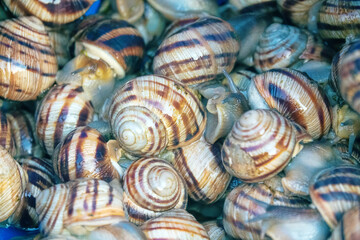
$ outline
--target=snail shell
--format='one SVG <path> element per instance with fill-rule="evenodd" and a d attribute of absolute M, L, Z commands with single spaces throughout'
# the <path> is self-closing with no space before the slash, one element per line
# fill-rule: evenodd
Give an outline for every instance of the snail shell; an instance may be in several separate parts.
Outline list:
<path fill-rule="evenodd" d="M 172 149 L 187 145 L 199 139 L 204 130 L 206 122 L 206 114 L 201 104 L 195 95 L 186 87 L 180 83 L 166 77 L 150 75 L 133 79 L 129 81 L 120 89 L 114 94 L 109 111 L 110 122 L 114 135 L 124 149 L 134 155 L 146 156 L 158 154 L 166 147 Z"/>
<path fill-rule="evenodd" d="M 237 88 L 245 97 L 247 100 L 248 98 L 248 94 L 247 96 L 248 89 L 251 83 L 251 79 L 256 75 L 255 73 L 247 70 L 237 69 L 230 73 L 230 76 Z M 221 83 L 229 88 L 230 88 L 229 82 L 227 78 L 223 78 L 225 79 Z"/>
<path fill-rule="evenodd" d="M 262 225 L 260 221 L 251 222 L 251 220 L 266 213 L 266 210 L 269 204 L 273 206 L 303 207 L 307 205 L 303 199 L 295 197 L 286 196 L 283 192 L 279 177 L 275 176 L 275 177 L 262 183 L 256 184 L 247 184 L 243 183 L 231 191 L 226 198 L 223 210 L 223 223 L 226 233 L 235 238 L 261 240 L 261 233 Z"/>
<path fill-rule="evenodd" d="M 33 15 L 37 17 L 44 22 L 52 23 L 57 24 L 63 24 L 71 22 L 79 18 L 86 13 L 86 12 L 96 0 L 60 0 L 55 2 L 50 0 L 50 2 L 39 0 L 4 0 L 4 2 L 9 9 L 13 14 L 17 16 L 26 15 Z"/>
<path fill-rule="evenodd" d="M 143 232 L 135 225 L 129 222 L 120 222 L 115 224 L 104 226 L 99 228 L 94 231 L 92 231 L 88 237 L 89 240 L 101 240 L 105 239 L 112 240 L 146 240 L 146 238 Z"/>
<path fill-rule="evenodd" d="M 210 240 L 225 240 L 225 231 L 222 226 L 222 224 L 216 221 L 209 221 L 202 223 L 202 224 L 207 232 L 209 236 Z"/>
<path fill-rule="evenodd" d="M 117 159 L 112 159 L 111 153 L 103 136 L 96 130 L 86 126 L 87 127 L 80 127 L 70 132 L 58 146 L 53 156 L 53 164 L 55 172 L 63 182 L 65 182 L 79 178 L 84 178 L 101 179 L 109 182 L 114 179 L 121 179 L 118 170 L 120 167 L 117 163 Z"/>
<path fill-rule="evenodd" d="M 125 20 L 130 23 L 134 23 L 141 18 L 144 13 L 145 5 L 143 0 L 116 0 L 116 7 L 119 15 L 121 19 Z"/>
<path fill-rule="evenodd" d="M 15 19 L 11 19 L 0 22 L 0 29 L 2 33 L 0 37 L 0 53 L 1 57 L 0 62 L 0 82 L 1 86 L 0 91 L 0 96 L 10 100 L 22 101 L 35 100 L 39 94 L 50 87 L 54 83 L 57 70 L 57 60 L 48 35 L 42 22 L 38 19 L 34 17 L 22 17 Z"/>
<path fill-rule="evenodd" d="M 184 181 L 177 171 L 167 162 L 158 158 L 143 158 L 130 165 L 124 176 L 124 202 L 128 220 L 139 225 L 147 220 L 158 216 L 165 211 L 168 211 L 174 208 L 180 208 L 185 209 L 187 204 L 187 193 L 185 188 Z"/>
<path fill-rule="evenodd" d="M 219 18 L 211 17 L 201 17 L 196 21 L 184 26 L 165 39 L 159 47 L 153 60 L 153 70 L 155 74 L 167 76 L 178 80 L 185 84 L 190 85 L 201 83 L 214 79 L 222 73 L 224 68 L 229 73 L 234 66 L 239 50 L 239 46 L 233 29 L 230 24 Z"/>
<path fill-rule="evenodd" d="M 329 240 L 348 240 L 359 239 L 360 237 L 360 231 L 359 227 L 360 221 L 360 206 L 355 206 L 355 207 L 347 211 L 344 215 L 341 221 L 336 227 L 332 233 L 331 238 L 330 236 Z"/>
<path fill-rule="evenodd" d="M 237 9 L 239 14 L 248 13 L 248 12 L 253 13 L 253 12 L 262 13 L 271 13 L 276 12 L 276 0 L 230 0 L 229 3 Z"/>
<path fill-rule="evenodd" d="M 10 126 L 11 121 L 9 121 L 9 117 L 4 112 L 0 110 L 0 146 L 1 146 L 8 151 L 11 155 L 15 155 L 15 138 L 12 134 L 12 129 L 11 124 Z"/>
<path fill-rule="evenodd" d="M 196 221 L 195 217 L 186 211 L 182 209 L 174 209 L 170 211 L 165 213 L 164 213 L 158 217 L 147 221 L 141 226 L 141 230 L 143 231 L 146 236 L 148 240 L 163 239 L 182 239 L 186 240 L 195 239 L 193 240 L 210 239 L 203 225 Z"/>
<path fill-rule="evenodd" d="M 0 158 L 2 161 L 2 165 L 0 169 L 0 223 L 6 220 L 13 214 L 20 204 L 25 190 L 28 179 L 28 177 L 26 173 L 21 167 L 13 158 L 8 152 L 7 150 L 0 146 Z"/>
<path fill-rule="evenodd" d="M 332 110 L 332 126 L 335 133 L 339 138 L 344 139 L 342 138 L 349 139 L 351 134 L 359 135 L 360 133 L 360 117 L 358 113 L 354 111 L 346 104 L 345 104 L 341 107 L 338 105 L 334 106 Z"/>
<path fill-rule="evenodd" d="M 38 196 L 36 203 L 36 211 L 39 216 L 40 224 L 39 226 L 41 234 L 45 236 L 61 234 L 69 232 L 74 235 L 85 235 L 98 227 L 119 222 L 125 220 L 125 214 L 123 210 L 123 205 L 121 189 L 116 186 L 112 186 L 108 183 L 104 181 L 95 179 L 82 179 L 62 184 L 58 184 L 42 191 Z"/>
<path fill-rule="evenodd" d="M 227 171 L 232 175 L 237 177 L 246 182 L 258 182 L 272 177 L 284 169 L 291 159 L 292 156 L 298 153 L 300 147 L 297 141 L 295 128 L 290 121 L 285 118 L 275 111 L 267 110 L 250 110 L 242 115 L 235 123 L 231 131 L 225 141 L 222 150 L 222 157 L 223 163 Z"/>
<path fill-rule="evenodd" d="M 38 138 L 48 154 L 52 155 L 54 149 L 69 132 L 78 127 L 87 125 L 92 119 L 94 110 L 90 101 L 88 101 L 83 89 L 81 86 L 66 84 L 55 86 L 49 91 L 39 106 L 36 116 L 36 129 Z"/>
<path fill-rule="evenodd" d="M 201 139 L 185 147 L 174 150 L 175 159 L 174 160 L 174 166 L 185 181 L 187 190 L 190 197 L 196 201 L 202 201 L 206 203 L 211 203 L 219 199 L 225 191 L 231 179 L 230 174 L 226 172 L 221 160 L 221 146 L 217 144 L 212 145 L 208 143 L 202 138 Z"/>
<path fill-rule="evenodd" d="M 284 68 L 286 69 L 273 69 L 261 74 L 255 76 L 249 88 L 249 102 L 252 109 L 263 108 L 272 108 L 277 110 L 284 116 L 300 125 L 315 139 L 320 138 L 329 132 L 331 125 L 331 120 L 329 111 L 326 103 L 326 99 L 322 96 L 318 89 L 317 85 L 311 82 L 310 79 L 303 74 L 297 71 Z"/>
<path fill-rule="evenodd" d="M 330 226 L 333 230 L 340 221 L 344 213 L 345 213 L 353 207 L 358 205 L 360 200 L 360 168 L 351 166 L 340 166 L 326 169 L 318 173 L 313 179 L 310 185 L 310 194 L 312 201 L 317 208 L 328 225 Z"/>

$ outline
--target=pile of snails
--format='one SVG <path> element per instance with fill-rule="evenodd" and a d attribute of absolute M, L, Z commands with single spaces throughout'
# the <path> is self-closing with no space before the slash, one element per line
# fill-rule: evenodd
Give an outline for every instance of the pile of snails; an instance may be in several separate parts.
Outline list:
<path fill-rule="evenodd" d="M 360 130 L 360 4 L 354 0 L 314 0 L 308 1 L 286 0 L 230 0 L 226 1 L 204 0 L 135 0 L 103 0 L 97 14 L 87 15 L 96 0 L 60 0 L 56 1 L 26 0 L 3 0 L 0 7 L 0 157 L 4 163 L 0 166 L 0 220 L 2 228 L 12 227 L 26 231 L 30 239 L 243 239 L 360 239 L 360 147 L 358 137 Z"/>

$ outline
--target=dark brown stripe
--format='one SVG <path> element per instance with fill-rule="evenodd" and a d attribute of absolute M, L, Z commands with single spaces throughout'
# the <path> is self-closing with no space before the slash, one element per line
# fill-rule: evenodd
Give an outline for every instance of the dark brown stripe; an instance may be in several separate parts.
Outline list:
<path fill-rule="evenodd" d="M 91 180 L 94 182 L 94 186 L 92 205 L 92 213 L 95 213 L 96 208 L 97 204 L 98 188 L 99 184 L 98 180 L 94 179 L 96 180 Z"/>

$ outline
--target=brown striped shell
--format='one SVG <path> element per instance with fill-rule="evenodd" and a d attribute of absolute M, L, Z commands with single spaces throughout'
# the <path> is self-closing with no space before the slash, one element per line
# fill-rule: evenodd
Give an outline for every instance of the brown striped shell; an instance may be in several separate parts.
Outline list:
<path fill-rule="evenodd" d="M 206 113 L 198 99 L 191 91 L 191 90 L 180 83 L 169 78 L 152 75 L 148 75 L 130 80 L 121 88 L 117 91 L 112 99 L 109 111 L 110 119 L 110 123 L 114 136 L 119 142 L 122 148 L 134 155 L 146 156 L 158 154 L 166 147 L 172 149 L 187 145 L 195 141 L 200 138 L 204 130 L 206 122 Z"/>
<path fill-rule="evenodd" d="M 82 179 L 62 184 L 58 184 L 41 192 L 38 196 L 36 203 L 36 211 L 39 216 L 40 223 L 39 227 L 40 231 L 43 236 L 54 235 L 69 233 L 76 235 L 83 235 L 87 234 L 98 227 L 119 222 L 125 220 L 125 214 L 123 209 L 122 192 L 121 188 L 117 186 L 113 186 L 105 181 L 94 179 Z"/>
<path fill-rule="evenodd" d="M 222 150 L 222 159 L 226 170 L 232 175 L 237 177 L 244 182 L 259 182 L 272 177 L 284 169 L 289 162 L 292 156 L 296 154 L 301 149 L 297 139 L 295 128 L 290 121 L 275 111 L 269 110 L 250 110 L 242 115 L 235 123 L 232 130 L 225 140 Z"/>
<path fill-rule="evenodd" d="M 235 238 L 261 240 L 261 233 L 262 225 L 260 221 L 251 222 L 251 220 L 266 213 L 267 206 L 271 205 L 276 206 L 301 207 L 306 206 L 306 202 L 301 198 L 286 196 L 283 191 L 280 180 L 277 176 L 263 183 L 253 184 L 246 184 L 244 183 L 232 190 L 226 198 L 223 210 L 223 223 L 226 233 Z"/>
<path fill-rule="evenodd" d="M 136 224 L 141 224 L 147 220 L 158 216 L 162 213 L 170 210 L 174 208 L 180 208 L 185 209 L 187 204 L 187 194 L 183 179 L 171 165 L 164 160 L 157 158 L 143 158 L 130 165 L 124 176 L 124 182 L 123 186 L 124 190 L 124 202 L 128 220 Z"/>
<path fill-rule="evenodd" d="M 0 96 L 4 98 L 19 101 L 35 100 L 42 92 L 50 87 L 54 83 L 57 70 L 57 60 L 48 35 L 42 22 L 35 17 L 23 17 L 15 19 L 11 19 L 0 22 L 0 70 Z"/>
<path fill-rule="evenodd" d="M 55 175 L 52 167 L 48 161 L 41 159 L 32 157 L 18 159 L 22 167 L 28 176 L 28 182 L 25 190 L 23 199 L 23 203 L 16 211 L 11 217 L 8 221 L 9 224 L 24 228 L 34 228 L 38 226 L 39 222 L 38 216 L 35 209 L 36 205 L 36 200 L 41 191 L 48 188 L 52 186 L 56 183 Z"/>
<path fill-rule="evenodd" d="M 201 139 L 189 145 L 182 148 L 176 149 L 174 151 L 175 158 L 173 164 L 174 166 L 185 181 L 187 191 L 190 197 L 196 201 L 202 201 L 206 203 L 211 203 L 217 200 L 222 196 L 231 180 L 231 176 L 225 169 L 221 160 L 221 146 L 217 144 L 208 144 L 203 137 Z"/>
<path fill-rule="evenodd" d="M 218 18 L 212 17 L 201 17 L 196 21 L 184 26 L 171 35 L 166 38 L 159 47 L 153 61 L 153 70 L 155 74 L 167 76 L 178 80 L 187 85 L 191 85 L 209 81 L 222 74 L 223 69 L 230 72 L 234 66 L 239 50 L 239 44 L 236 39 L 235 33 L 230 24 Z"/>
<path fill-rule="evenodd" d="M 23 197 L 23 196 L 28 179 L 26 172 L 22 168 L 4 148 L 0 145 L 0 158 L 2 162 L 0 169 L 0 222 L 7 220 L 15 211 L 19 206 Z"/>
<path fill-rule="evenodd" d="M 90 240 L 105 240 L 103 239 L 112 240 L 146 240 L 146 238 L 143 232 L 135 225 L 134 224 L 129 222 L 124 221 L 118 223 L 101 227 L 91 232 L 87 239 Z"/>
<path fill-rule="evenodd" d="M 15 138 L 12 133 L 11 120 L 7 115 L 6 113 L 1 110 L 0 111 L 0 146 L 1 146 L 7 150 L 10 154 L 14 156 L 16 151 L 15 146 Z"/>
<path fill-rule="evenodd" d="M 353 207 L 359 205 L 360 199 L 360 168 L 352 166 L 337 166 L 339 167 L 328 168 L 318 173 L 312 180 L 310 187 L 310 194 L 312 201 L 319 211 L 324 219 L 333 230 L 340 221 L 344 213 L 345 213 Z"/>
<path fill-rule="evenodd" d="M 210 240 L 224 240 L 226 239 L 225 235 L 225 231 L 222 225 L 223 224 L 218 222 L 214 220 L 213 221 L 209 221 L 202 223 L 209 236 Z"/>
<path fill-rule="evenodd" d="M 143 231 L 146 236 L 148 240 L 163 239 L 170 239 L 195 240 L 210 239 L 203 225 L 196 221 L 195 217 L 186 211 L 182 209 L 174 209 L 170 211 L 165 213 L 164 213 L 158 217 L 150 220 L 146 222 L 141 226 L 141 230 Z"/>
<path fill-rule="evenodd" d="M 17 16 L 28 15 L 33 15 L 37 17 L 44 22 L 52 23 L 57 24 L 63 24 L 67 23 L 72 22 L 80 17 L 85 14 L 95 0 L 63 0 L 53 1 L 31 0 L 4 0 L 5 4 L 13 14 Z"/>
<path fill-rule="evenodd" d="M 87 126 L 85 127 L 80 127 L 70 132 L 58 146 L 53 155 L 53 164 L 55 172 L 63 182 L 65 182 L 79 178 L 85 178 L 100 179 L 111 182 L 114 179 L 120 179 L 120 175 L 118 171 L 120 167 L 117 163 L 117 159 L 112 159 L 111 153 L 103 136 L 96 130 Z"/>
<path fill-rule="evenodd" d="M 327 106 L 327 102 L 320 92 L 317 85 L 311 81 L 308 77 L 300 72 L 285 68 L 283 69 L 273 69 L 261 74 L 259 74 L 254 77 L 249 89 L 249 101 L 250 105 L 253 109 L 262 108 L 268 108 L 275 109 L 281 113 L 284 116 L 300 125 L 315 139 L 320 138 L 329 132 L 331 125 L 331 120 L 329 111 Z"/>
<path fill-rule="evenodd" d="M 91 103 L 88 99 L 81 86 L 66 84 L 55 86 L 49 91 L 42 101 L 37 110 L 36 119 L 36 127 L 37 135 L 41 144 L 49 155 L 52 155 L 54 149 L 69 132 L 78 127 L 87 125 L 92 119 L 94 110 Z"/>
<path fill-rule="evenodd" d="M 343 217 L 341 221 L 335 228 L 329 240 L 351 240 L 360 239 L 360 227 L 359 229 L 360 221 L 360 206 L 358 205 L 351 209 L 346 212 Z"/>
<path fill-rule="evenodd" d="M 124 20 L 118 20 L 106 18 L 104 19 L 100 19 L 91 25 L 87 27 L 76 42 L 75 55 L 78 55 L 82 50 L 88 56 L 96 59 L 100 59 L 107 63 L 112 68 L 119 78 L 123 78 L 125 74 L 137 70 L 144 53 L 144 41 L 137 29 Z"/>

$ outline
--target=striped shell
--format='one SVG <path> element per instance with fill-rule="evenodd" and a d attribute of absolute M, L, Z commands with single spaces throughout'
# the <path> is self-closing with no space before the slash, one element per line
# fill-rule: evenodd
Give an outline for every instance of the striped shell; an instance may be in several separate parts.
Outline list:
<path fill-rule="evenodd" d="M 250 222 L 253 218 L 260 216 L 266 213 L 266 209 L 269 204 L 276 206 L 301 207 L 306 206 L 306 202 L 303 199 L 294 197 L 286 196 L 283 192 L 283 190 L 280 185 L 280 177 L 275 177 L 260 184 L 242 184 L 230 192 L 226 198 L 223 210 L 223 223 L 226 233 L 235 238 L 261 240 L 261 233 L 262 225 L 260 221 Z"/>
<path fill-rule="evenodd" d="M 329 240 L 351 240 L 360 239 L 360 227 L 359 229 L 360 221 L 360 206 L 358 205 L 351 209 L 346 212 L 343 217 L 341 221 L 336 227 L 332 233 L 331 238 L 330 236 Z"/>
<path fill-rule="evenodd" d="M 238 14 L 249 13 L 257 12 L 258 13 L 271 13 L 276 12 L 276 0 L 229 0 L 229 3 L 237 9 Z"/>
<path fill-rule="evenodd" d="M 94 110 L 90 101 L 88 101 L 82 87 L 70 84 L 56 85 L 49 91 L 39 106 L 36 116 L 36 127 L 37 135 L 42 145 L 48 154 L 52 155 L 54 149 L 69 132 L 78 127 L 87 125 L 92 119 Z"/>
<path fill-rule="evenodd" d="M 337 167 L 326 169 L 318 173 L 313 179 L 310 185 L 310 194 L 312 201 L 319 211 L 324 219 L 333 230 L 340 221 L 344 213 L 345 213 L 353 207 L 358 205 L 360 201 L 360 168 L 351 166 L 341 166 Z"/>
<path fill-rule="evenodd" d="M 13 14 L 17 16 L 28 15 L 33 15 L 37 17 L 44 22 L 52 23 L 57 24 L 63 24 L 71 22 L 79 18 L 86 13 L 86 12 L 90 7 L 96 0 L 62 0 L 54 1 L 32 0 L 4 0 L 5 4 Z"/>
<path fill-rule="evenodd" d="M 187 190 L 190 197 L 196 201 L 202 201 L 206 203 L 211 203 L 217 200 L 222 196 L 231 180 L 231 176 L 225 169 L 221 160 L 221 146 L 217 144 L 212 145 L 208 143 L 202 137 L 201 139 L 185 147 L 174 150 L 175 157 L 174 166 L 185 181 Z"/>
<path fill-rule="evenodd" d="M 207 232 L 211 240 L 224 240 L 226 239 L 225 235 L 225 231 L 223 228 L 222 224 L 216 221 L 209 221 L 202 223 L 202 224 Z"/>
<path fill-rule="evenodd" d="M 326 100 L 319 91 L 317 86 L 305 75 L 297 71 L 289 69 L 274 69 L 255 76 L 249 90 L 249 103 L 252 108 L 264 108 L 264 105 L 259 106 L 259 102 L 265 102 L 265 108 L 272 108 L 277 110 L 284 116 L 300 125 L 315 139 L 320 138 L 329 132 L 331 125 L 331 120 L 329 111 L 326 102 Z"/>
<path fill-rule="evenodd" d="M 26 173 L 21 167 L 4 148 L 0 145 L 0 158 L 2 162 L 0 169 L 0 222 L 7 220 L 15 211 L 20 204 L 21 200 L 23 196 L 28 179 L 28 177 Z"/>
<path fill-rule="evenodd" d="M 112 159 L 106 141 L 102 135 L 96 130 L 87 126 L 85 127 L 80 127 L 70 132 L 58 146 L 53 156 L 53 164 L 55 172 L 63 182 L 65 182 L 79 178 L 84 178 L 101 179 L 109 182 L 114 179 L 120 179 L 120 176 L 117 170 L 121 167 L 117 164 L 117 159 Z"/>
<path fill-rule="evenodd" d="M 117 91 L 112 100 L 109 112 L 110 118 L 110 122 L 114 136 L 119 141 L 122 148 L 134 155 L 146 156 L 158 154 L 166 147 L 172 149 L 187 145 L 199 139 L 204 130 L 206 122 L 206 114 L 201 104 L 195 95 L 186 87 L 170 78 L 151 75 L 133 79 L 127 82 L 122 88 Z"/>
<path fill-rule="evenodd" d="M 360 60 L 360 39 L 350 45 L 345 47 L 339 54 L 338 62 L 334 60 L 333 64 L 333 73 L 332 77 L 335 78 L 334 81 L 337 81 L 337 85 L 339 89 L 342 96 L 354 110 L 358 113 L 360 113 L 360 79 L 359 81 L 360 73 L 360 68 L 359 64 Z"/>
<path fill-rule="evenodd" d="M 48 35 L 42 22 L 38 19 L 34 17 L 22 17 L 20 18 L 7 20 L 0 22 L 0 73 L 0 96 L 7 99 L 21 101 L 35 100 L 42 92 L 50 87 L 54 83 L 57 70 L 57 60 Z"/>
<path fill-rule="evenodd" d="M 124 176 L 124 182 L 123 186 L 124 190 L 124 201 L 125 207 L 129 221 L 130 221 L 136 224 L 141 224 L 147 220 L 158 216 L 165 211 L 168 211 L 174 208 L 180 208 L 185 209 L 187 204 L 187 194 L 183 179 L 171 165 L 165 161 L 158 158 L 143 158 L 130 165 Z"/>
<path fill-rule="evenodd" d="M 165 39 L 159 47 L 153 61 L 153 70 L 155 74 L 171 77 L 180 81 L 185 84 L 190 85 L 196 84 L 212 80 L 221 75 L 223 70 L 230 72 L 234 66 L 239 50 L 239 46 L 233 29 L 230 24 L 218 18 L 212 17 L 202 17 L 190 24 L 184 26 L 174 33 Z"/>
<path fill-rule="evenodd" d="M 277 0 L 277 3 L 278 7 L 282 14 L 284 18 L 301 27 L 307 27 L 309 21 L 310 21 L 309 17 L 311 16 L 310 11 L 310 9 L 317 3 L 321 1 L 317 0 L 305 0 L 307 1 L 299 0 Z"/>
<path fill-rule="evenodd" d="M 340 44 L 344 43 L 347 38 L 353 38 L 360 34 L 360 10 L 359 12 L 360 5 L 359 1 L 355 0 L 326 0 L 322 5 L 318 14 L 318 23 L 317 25 L 319 34 L 321 38 L 335 46 L 340 46 Z"/>
<path fill-rule="evenodd" d="M 119 78 L 123 78 L 126 73 L 137 70 L 144 53 L 144 41 L 137 29 L 124 20 L 106 19 L 101 18 L 86 29 L 76 43 L 75 55 L 77 55 L 84 50 L 85 54 L 96 59 L 100 58 L 110 66 L 115 72 Z"/>
<path fill-rule="evenodd" d="M 39 228 L 42 236 L 55 235 L 69 232 L 74 235 L 83 235 L 88 233 L 98 227 L 119 222 L 125 220 L 125 214 L 123 210 L 122 194 L 120 188 L 112 186 L 105 181 L 94 179 L 89 180 L 84 179 L 73 181 L 66 184 L 58 184 L 41 192 L 38 196 L 36 203 L 36 211 L 39 216 L 40 223 Z"/>
<path fill-rule="evenodd" d="M 300 147 L 297 142 L 295 129 L 291 122 L 276 112 L 271 110 L 252 110 L 245 113 L 236 121 L 232 130 L 227 137 L 222 148 L 222 159 L 226 170 L 232 175 L 237 177 L 244 182 L 259 182 L 272 177 L 284 169 L 289 162 L 292 156 L 298 152 Z"/>
<path fill-rule="evenodd" d="M 148 240 L 163 239 L 173 239 L 192 240 L 196 240 L 209 239 L 208 235 L 203 225 L 196 221 L 195 217 L 194 217 L 183 209 L 174 209 L 174 210 L 164 213 L 160 216 L 156 218 L 150 220 L 146 222 L 141 226 L 141 230 L 143 231 L 146 236 Z"/>
<path fill-rule="evenodd" d="M 24 228 L 34 228 L 38 226 L 39 222 L 38 216 L 35 209 L 36 205 L 36 200 L 41 191 L 48 188 L 52 186 L 56 183 L 55 176 L 54 172 L 51 165 L 46 161 L 38 158 L 32 157 L 18 159 L 22 167 L 28 176 L 28 181 L 25 192 L 23 197 L 24 201 L 22 206 L 17 208 L 16 212 L 12 216 L 8 221 L 9 224 Z"/>
<path fill-rule="evenodd" d="M 102 240 L 106 239 L 113 240 L 146 240 L 146 238 L 143 232 L 135 225 L 129 222 L 123 221 L 125 222 L 121 222 L 114 224 L 101 227 L 91 232 L 87 239 L 90 240 Z"/>
<path fill-rule="evenodd" d="M 11 155 L 15 155 L 15 138 L 12 133 L 11 121 L 5 112 L 4 112 L 0 110 L 0 146 L 1 146 L 7 150 Z"/>

